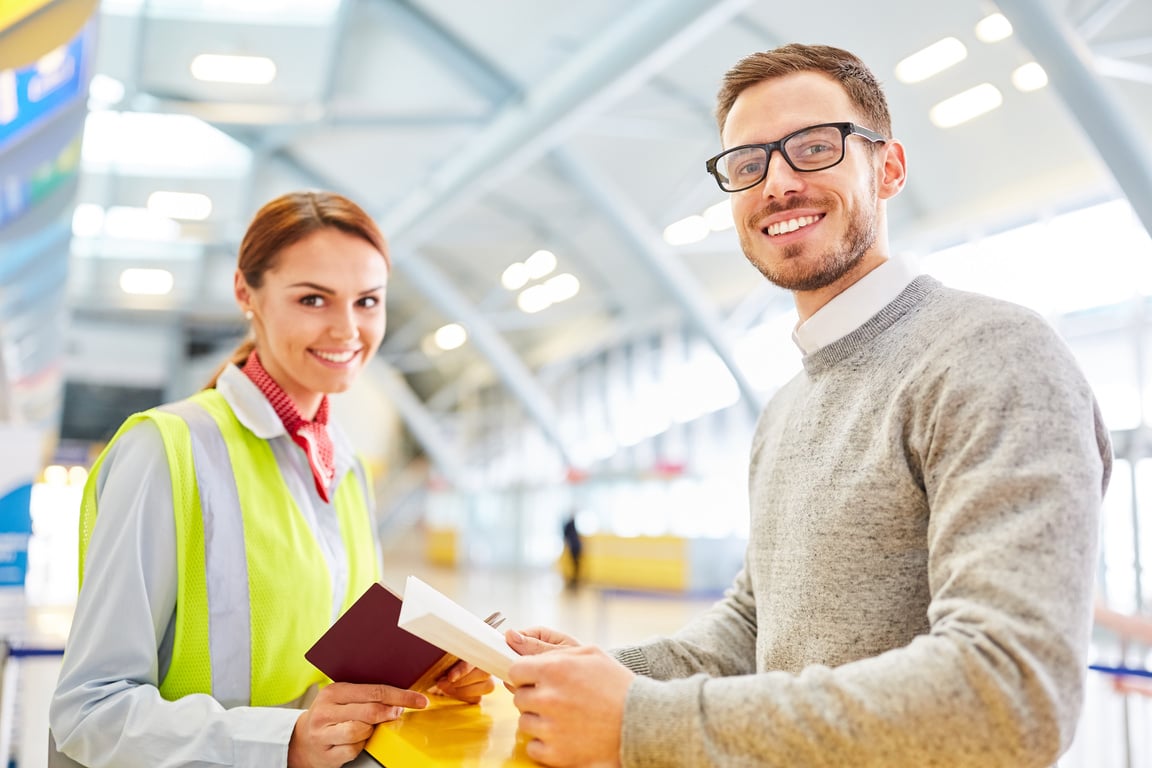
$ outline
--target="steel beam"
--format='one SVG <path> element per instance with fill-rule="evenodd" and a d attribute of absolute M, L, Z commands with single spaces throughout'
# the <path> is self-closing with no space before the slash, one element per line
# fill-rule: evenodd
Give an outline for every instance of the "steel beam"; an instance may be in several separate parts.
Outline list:
<path fill-rule="evenodd" d="M 1046 71 L 1050 80 L 1101 156 L 1148 232 L 1152 235 L 1152 156 L 1149 152 L 1149 139 L 1118 101 L 1109 82 L 1099 75 L 1090 50 L 1067 19 L 1061 17 L 1043 0 L 999 0 L 999 8 L 1011 22 L 1016 33 Z"/>
<path fill-rule="evenodd" d="M 490 124 L 408 196 L 381 218 L 382 226 L 396 242 L 419 243 L 419 232 L 440 221 L 464 201 L 539 158 L 573 133 L 586 119 L 601 112 L 642 84 L 689 48 L 750 4 L 750 0 L 647 0 L 629 7 L 619 22 L 594 37 L 593 42 L 519 100 L 503 107 Z"/>

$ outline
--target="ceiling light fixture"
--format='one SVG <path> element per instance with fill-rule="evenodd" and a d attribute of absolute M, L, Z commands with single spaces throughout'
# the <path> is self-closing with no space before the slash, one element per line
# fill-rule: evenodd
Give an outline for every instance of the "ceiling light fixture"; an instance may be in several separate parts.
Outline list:
<path fill-rule="evenodd" d="M 212 201 L 208 196 L 200 193 L 188 193 L 165 191 L 155 191 L 148 196 L 147 209 L 155 214 L 173 219 L 200 221 L 207 219 L 210 215 L 212 210 Z"/>
<path fill-rule="evenodd" d="M 524 313 L 533 314 L 548 308 L 553 303 L 548 289 L 542 284 L 537 284 L 529 287 L 523 290 L 517 297 L 517 305 Z"/>
<path fill-rule="evenodd" d="M 1029 62 L 1015 69 L 1010 78 L 1017 89 L 1023 92 L 1035 91 L 1044 87 L 1048 84 L 1048 76 L 1042 66 L 1035 62 Z"/>
<path fill-rule="evenodd" d="M 994 86 L 989 83 L 983 83 L 936 104 L 930 111 L 929 116 L 932 123 L 941 128 L 954 127 L 999 107 L 1003 101 L 1002 93 Z"/>
<path fill-rule="evenodd" d="M 130 268 L 123 270 L 120 276 L 120 287 L 125 293 L 135 295 L 165 295 L 171 292 L 174 284 L 174 278 L 171 272 L 161 269 Z"/>
<path fill-rule="evenodd" d="M 552 303 L 557 303 L 568 300 L 576 295 L 580 289 L 580 282 L 575 276 L 569 273 L 562 273 L 551 278 L 543 284 L 547 291 Z"/>
<path fill-rule="evenodd" d="M 710 233 L 711 229 L 703 216 L 695 214 L 668 225 L 663 232 L 663 238 L 666 243 L 673 246 L 684 245 L 703 241 Z"/>
<path fill-rule="evenodd" d="M 207 82 L 260 85 L 268 84 L 276 78 L 276 67 L 274 62 L 267 57 L 214 54 L 199 54 L 192 60 L 190 67 L 191 74 L 197 79 Z"/>
<path fill-rule="evenodd" d="M 145 208 L 113 206 L 105 211 L 103 219 L 103 232 L 108 238 L 130 240 L 171 241 L 179 240 L 182 232 L 180 224 L 170 218 L 158 215 Z"/>
<path fill-rule="evenodd" d="M 434 339 L 437 346 L 444 351 L 452 350 L 461 346 L 466 342 L 468 335 L 464 327 L 456 323 L 449 323 L 439 328 L 434 334 Z"/>
<path fill-rule="evenodd" d="M 734 227 L 734 221 L 730 203 L 727 199 L 705 209 L 702 215 L 706 223 L 710 230 L 716 232 L 725 230 Z"/>
<path fill-rule="evenodd" d="M 557 265 L 557 260 L 555 255 L 550 251 L 541 249 L 536 251 L 524 261 L 524 265 L 530 279 L 537 279 L 543 277 L 554 271 Z"/>
<path fill-rule="evenodd" d="M 910 84 L 925 80 L 943 71 L 965 59 L 967 55 L 967 48 L 956 37 L 947 37 L 903 59 L 895 66 L 895 75 L 899 81 Z"/>
<path fill-rule="evenodd" d="M 507 267 L 502 274 L 501 279 L 502 284 L 508 291 L 515 291 L 520 289 L 528 282 L 529 278 L 527 269 L 522 262 L 515 262 Z"/>
<path fill-rule="evenodd" d="M 993 13 L 980 20 L 975 27 L 975 35 L 981 42 L 992 43 L 1000 41 L 1012 35 L 1013 28 L 1009 20 L 1000 13 Z"/>

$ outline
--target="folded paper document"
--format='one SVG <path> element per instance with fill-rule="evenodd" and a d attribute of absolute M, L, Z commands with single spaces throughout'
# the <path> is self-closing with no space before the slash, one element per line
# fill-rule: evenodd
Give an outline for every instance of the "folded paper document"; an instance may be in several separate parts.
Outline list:
<path fill-rule="evenodd" d="M 509 647 L 502 633 L 415 576 L 409 576 L 406 582 L 404 598 L 397 623 L 399 627 L 443 650 L 507 682 L 509 677 L 508 671 L 512 663 L 518 659 L 518 654 Z"/>

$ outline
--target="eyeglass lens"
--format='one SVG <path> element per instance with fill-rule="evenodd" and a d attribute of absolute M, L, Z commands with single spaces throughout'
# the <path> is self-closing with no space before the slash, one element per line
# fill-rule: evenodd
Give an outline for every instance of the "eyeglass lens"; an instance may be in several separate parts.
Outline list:
<path fill-rule="evenodd" d="M 838 126 L 820 126 L 788 136 L 779 149 L 793 168 L 804 172 L 821 170 L 835 165 L 842 159 L 844 151 L 844 136 Z M 769 160 L 768 150 L 761 146 L 738 148 L 721 156 L 716 163 L 717 170 L 728 182 L 722 185 L 728 190 L 738 190 L 756 185 L 765 177 Z"/>

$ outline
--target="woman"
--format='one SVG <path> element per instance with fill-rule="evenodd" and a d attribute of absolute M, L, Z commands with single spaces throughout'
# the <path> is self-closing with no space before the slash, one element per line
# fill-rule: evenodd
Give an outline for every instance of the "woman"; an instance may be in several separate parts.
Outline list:
<path fill-rule="evenodd" d="M 370 217 L 351 201 L 333 193 L 305 192 L 280 196 L 258 211 L 241 244 L 234 294 L 253 331 L 208 387 L 193 397 L 129 418 L 91 470 L 81 515 L 81 590 L 49 721 L 59 751 L 92 768 L 104 766 L 340 766 L 358 756 L 375 725 L 427 704 L 424 694 L 377 685 L 330 684 L 302 655 L 380 573 L 366 474 L 343 433 L 329 422 L 329 394 L 347 390 L 377 350 L 385 330 L 385 294 L 390 267 L 385 241 Z M 494 687 L 488 675 L 460 664 L 436 684 L 440 692 L 473 702 Z"/>

